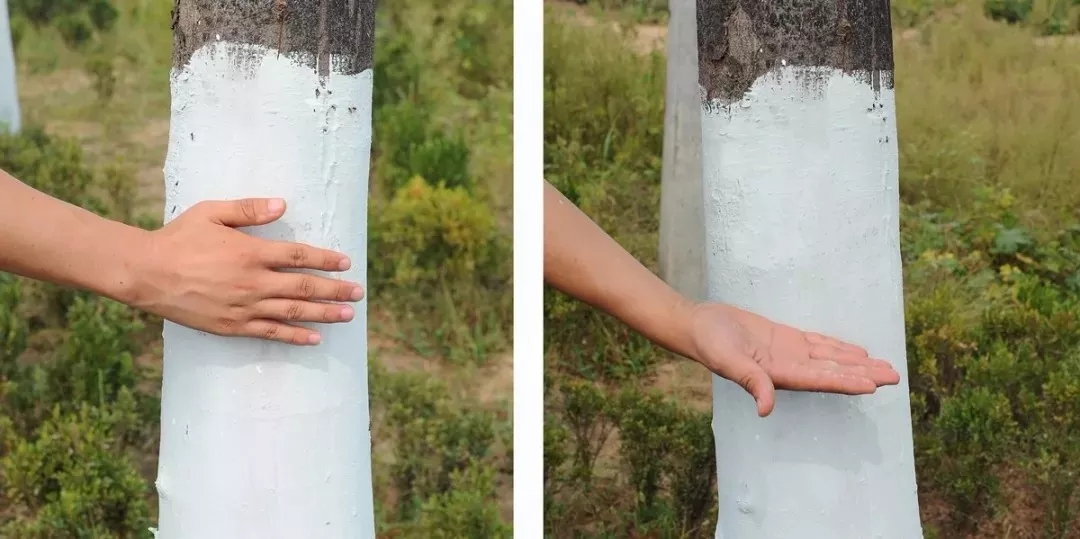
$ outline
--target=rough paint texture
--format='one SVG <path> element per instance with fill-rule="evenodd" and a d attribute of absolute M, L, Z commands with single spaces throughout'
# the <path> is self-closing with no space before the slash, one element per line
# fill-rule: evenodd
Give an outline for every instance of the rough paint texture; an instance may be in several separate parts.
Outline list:
<path fill-rule="evenodd" d="M 5 129 L 9 132 L 19 132 L 21 125 L 21 114 L 16 79 L 16 70 L 12 39 L 10 28 L 7 0 L 0 0 L 0 129 Z"/>
<path fill-rule="evenodd" d="M 164 323 L 164 366 L 161 401 L 161 438 L 158 478 L 160 539 L 374 539 L 367 373 L 367 301 L 360 301 L 351 322 L 318 326 L 324 341 L 317 347 L 302 347 L 251 339 L 218 337 L 168 322 Z M 289 209 L 280 221 L 243 230 L 257 237 L 282 241 L 297 241 L 342 252 L 353 260 L 350 270 L 333 276 L 366 285 L 367 251 L 367 201 L 371 135 L 372 71 L 322 78 L 316 72 L 265 47 L 214 42 L 199 49 L 186 65 L 171 72 L 172 106 L 168 157 L 165 164 L 166 223 L 200 201 L 249 197 L 283 197 Z M 238 71 L 234 62 L 238 47 L 259 58 L 250 71 Z"/>
<path fill-rule="evenodd" d="M 188 63 L 193 53 L 208 42 L 215 41 L 268 47 L 318 71 L 323 77 L 330 73 L 355 74 L 372 67 L 373 59 L 375 0 L 174 0 L 173 18 L 174 44 L 173 67 L 180 67 Z"/>
<path fill-rule="evenodd" d="M 876 89 L 892 87 L 893 58 L 889 1 L 882 0 L 697 0 L 699 78 L 704 100 L 730 103 L 738 100 L 757 79 L 780 67 L 835 68 L 856 76 Z M 822 74 L 809 69 L 799 74 L 801 79 L 819 79 L 804 82 L 817 83 Z"/>
<path fill-rule="evenodd" d="M 888 359 L 901 375 L 900 385 L 882 388 L 872 395 L 858 397 L 778 391 L 774 414 L 759 419 L 752 398 L 737 384 L 714 376 L 713 409 L 719 495 L 718 539 L 921 539 L 908 387 L 899 231 L 899 196 L 894 91 L 874 89 L 838 69 L 822 70 L 822 87 L 811 91 L 799 82 L 800 68 L 783 67 L 772 76 L 759 78 L 740 103 L 720 109 L 702 106 L 703 191 L 705 207 L 707 288 L 709 300 L 732 304 L 794 326 L 831 335 L 864 346 L 873 357 Z"/>

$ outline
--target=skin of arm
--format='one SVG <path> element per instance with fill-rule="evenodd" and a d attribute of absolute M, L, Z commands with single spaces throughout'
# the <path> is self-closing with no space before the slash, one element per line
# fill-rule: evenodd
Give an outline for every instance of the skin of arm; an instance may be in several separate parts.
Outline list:
<path fill-rule="evenodd" d="M 126 303 L 131 303 L 137 292 L 135 280 L 136 264 L 134 253 L 146 252 L 150 243 L 149 232 L 102 218 L 84 209 L 53 198 L 22 183 L 5 173 L 0 173 L 0 269 L 35 279 L 86 290 Z"/>
<path fill-rule="evenodd" d="M 193 328 L 219 335 L 252 337 L 310 346 L 321 341 L 318 332 L 294 324 L 298 322 L 343 322 L 353 319 L 352 307 L 338 303 L 361 300 L 364 291 L 357 284 L 296 272 L 279 272 L 278 268 L 344 271 L 351 263 L 343 254 L 295 243 L 270 241 L 252 237 L 233 228 L 268 224 L 284 215 L 285 201 L 272 199 L 204 202 L 196 205 L 159 230 L 149 231 L 104 218 L 32 188 L 0 171 L 0 270 L 65 286 L 86 290 Z"/>
<path fill-rule="evenodd" d="M 695 306 L 633 257 L 551 184 L 545 181 L 544 192 L 544 276 L 547 283 L 563 292 L 610 314 L 641 333 L 647 338 L 668 350 L 689 358 L 696 358 L 691 331 Z"/>

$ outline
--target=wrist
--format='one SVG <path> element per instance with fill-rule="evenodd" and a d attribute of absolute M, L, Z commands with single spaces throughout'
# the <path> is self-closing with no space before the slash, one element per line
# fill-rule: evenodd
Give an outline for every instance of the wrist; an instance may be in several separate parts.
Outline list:
<path fill-rule="evenodd" d="M 703 304 L 682 297 L 675 307 L 672 318 L 677 321 L 678 327 L 682 329 L 678 335 L 678 343 L 676 352 L 680 355 L 689 359 L 700 362 L 700 356 L 697 345 L 696 330 L 698 314 Z"/>
<path fill-rule="evenodd" d="M 145 300 L 145 288 L 142 281 L 146 273 L 145 262 L 152 252 L 152 237 L 151 232 L 119 222 L 109 222 L 111 240 L 108 247 L 102 251 L 102 263 L 89 273 L 91 282 L 85 287 L 98 294 L 131 306 L 139 308 Z"/>

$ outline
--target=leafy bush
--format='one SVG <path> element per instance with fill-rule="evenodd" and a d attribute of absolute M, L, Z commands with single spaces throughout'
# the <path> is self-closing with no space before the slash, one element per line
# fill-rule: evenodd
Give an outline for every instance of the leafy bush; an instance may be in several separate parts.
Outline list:
<path fill-rule="evenodd" d="M 509 302 L 503 291 L 509 286 L 510 240 L 499 228 L 489 206 L 478 201 L 462 188 L 433 187 L 418 176 L 399 190 L 385 207 L 378 209 L 371 224 L 371 250 L 380 253 L 393 253 L 393 257 L 373 257 L 369 259 L 371 275 L 400 301 L 412 300 L 414 314 L 428 313 L 421 320 L 438 320 L 432 333 L 429 325 L 420 326 L 412 344 L 421 350 L 429 345 L 451 360 L 483 359 L 497 347 L 509 330 Z"/>
<path fill-rule="evenodd" d="M 393 105 L 389 105 L 377 112 L 378 147 L 386 150 L 380 151 L 379 172 L 380 183 L 392 191 L 400 190 L 412 177 L 419 176 L 429 179 L 435 184 L 450 187 L 461 187 L 472 193 L 475 184 L 468 171 L 469 150 L 460 134 L 449 135 L 441 130 L 432 129 L 430 108 L 411 101 L 401 101 Z"/>
<path fill-rule="evenodd" d="M 79 46 L 89 41 L 99 32 L 109 30 L 118 18 L 118 11 L 109 0 L 10 0 L 9 5 L 12 17 L 22 17 L 37 26 L 53 26 L 70 45 Z"/>
<path fill-rule="evenodd" d="M 1026 20 L 1032 11 L 1032 0 L 986 0 L 984 5 L 986 13 L 991 18 L 1005 21 L 1009 23 L 1017 23 Z"/>
<path fill-rule="evenodd" d="M 590 382 L 568 378 L 558 380 L 546 402 L 550 419 L 545 424 L 545 534 L 563 537 L 554 530 L 574 530 L 567 521 L 592 530 L 599 536 L 630 528 L 639 534 L 675 534 L 680 537 L 708 537 L 713 533 L 717 503 L 715 457 L 710 415 L 684 407 L 658 393 L 642 391 L 625 386 L 617 391 L 606 390 Z M 604 457 L 613 453 L 618 457 L 608 463 Z M 609 520 L 614 513 L 620 515 L 618 519 Z"/>
<path fill-rule="evenodd" d="M 454 403 L 445 385 L 426 375 L 414 373 L 388 374 L 373 364 L 372 375 L 372 408 L 380 420 L 379 439 L 394 445 L 396 456 L 387 466 L 389 474 L 385 487 L 394 489 L 396 501 L 381 510 L 390 514 L 388 526 L 406 531 L 416 537 L 507 537 L 511 535 L 496 506 L 495 478 L 509 482 L 508 472 L 501 472 L 501 462 L 509 462 L 509 457 L 495 458 L 497 448 L 505 450 L 513 442 L 508 429 L 498 429 L 499 420 L 492 412 L 464 409 Z"/>
<path fill-rule="evenodd" d="M 114 405 L 104 408 L 83 404 L 76 413 L 62 414 L 58 405 L 32 438 L 26 439 L 13 435 L 8 428 L 0 468 L 0 483 L 4 488 L 5 506 L 27 516 L 9 521 L 0 529 L 5 536 L 30 539 L 75 538 L 149 538 L 149 487 L 125 452 L 129 447 L 125 440 L 127 433 L 138 429 L 140 419 L 132 393 L 125 388 Z"/>

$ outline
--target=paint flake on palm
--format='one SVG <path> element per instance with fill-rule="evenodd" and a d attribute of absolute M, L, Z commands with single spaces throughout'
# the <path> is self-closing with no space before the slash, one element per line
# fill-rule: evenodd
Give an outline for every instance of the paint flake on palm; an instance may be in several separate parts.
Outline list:
<path fill-rule="evenodd" d="M 753 401 L 738 385 L 714 376 L 714 411 L 720 510 L 716 537 L 727 539 L 921 539 L 908 396 L 899 234 L 898 163 L 893 89 L 873 86 L 857 74 L 839 67 L 782 65 L 755 79 L 736 99 L 706 98 L 702 107 L 703 196 L 705 205 L 707 294 L 710 300 L 729 303 L 797 327 L 833 335 L 865 346 L 874 357 L 888 358 L 902 375 L 900 386 L 881 388 L 875 395 L 855 397 L 789 392 L 778 393 L 775 411 L 769 418 L 758 419 Z M 807 85 L 809 68 L 816 84 Z"/>
<path fill-rule="evenodd" d="M 374 537 L 367 374 L 366 302 L 359 303 L 352 322 L 318 327 L 324 338 L 319 347 L 300 347 L 248 339 L 218 337 L 165 323 L 160 457 L 157 484 L 160 502 L 158 539 L 201 539 L 206 537 L 368 539 Z M 288 213 L 278 222 L 246 231 L 267 239 L 297 241 L 342 251 L 353 260 L 352 268 L 339 276 L 366 286 L 368 177 L 371 136 L 372 70 L 322 76 L 310 65 L 266 46 L 213 41 L 202 46 L 172 72 L 172 120 L 165 172 L 167 216 L 169 220 L 201 200 L 280 196 L 288 201 Z"/>

